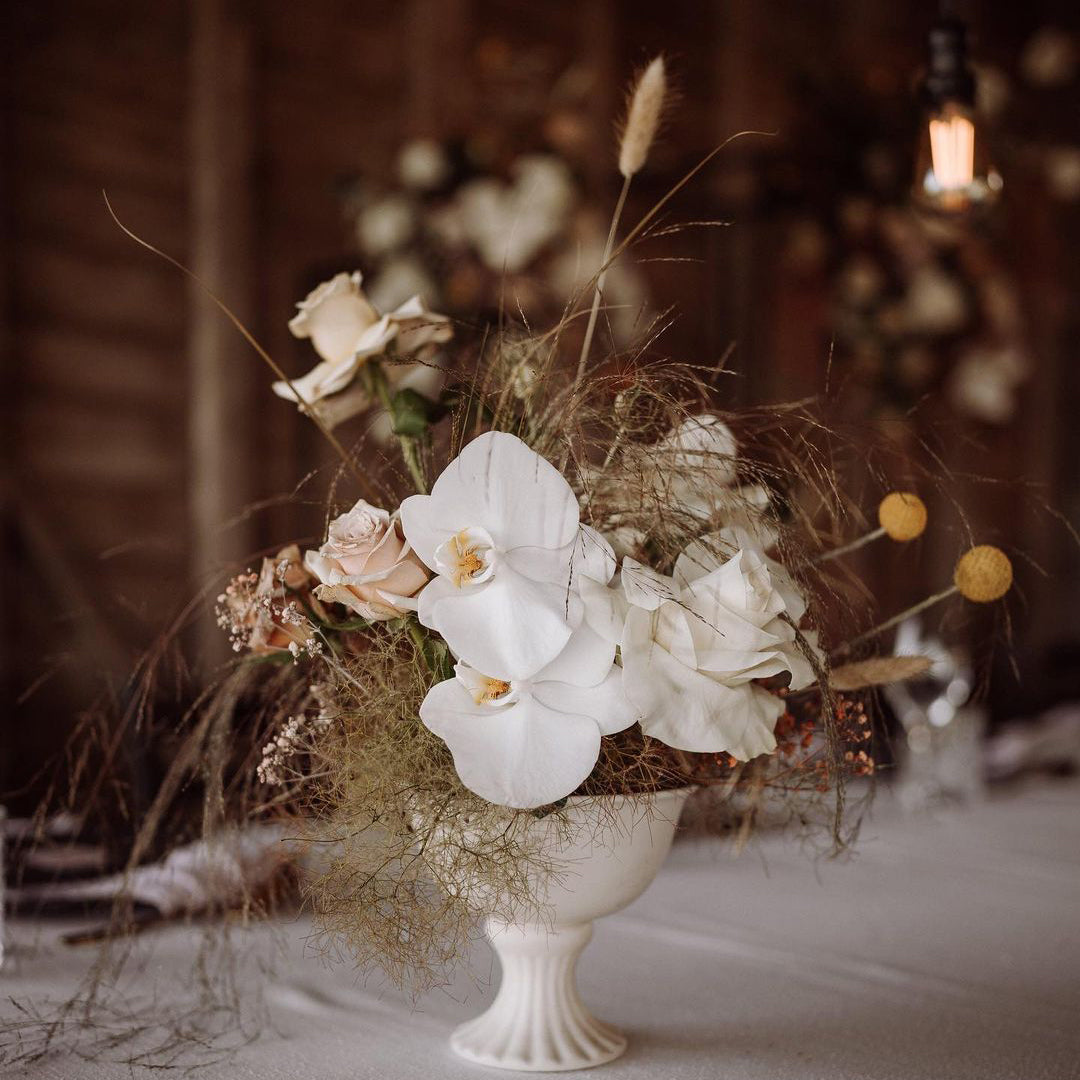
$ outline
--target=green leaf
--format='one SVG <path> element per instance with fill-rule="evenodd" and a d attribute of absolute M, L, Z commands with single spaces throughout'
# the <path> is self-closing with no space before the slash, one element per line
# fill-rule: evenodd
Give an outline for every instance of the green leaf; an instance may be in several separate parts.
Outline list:
<path fill-rule="evenodd" d="M 391 410 L 392 430 L 396 435 L 414 438 L 422 437 L 430 424 L 439 419 L 445 410 L 439 404 L 410 388 L 397 391 L 391 398 Z"/>
<path fill-rule="evenodd" d="M 245 665 L 273 665 L 282 666 L 292 663 L 294 659 L 293 655 L 287 650 L 283 650 L 261 654 L 250 654 L 241 658 L 240 662 Z"/>

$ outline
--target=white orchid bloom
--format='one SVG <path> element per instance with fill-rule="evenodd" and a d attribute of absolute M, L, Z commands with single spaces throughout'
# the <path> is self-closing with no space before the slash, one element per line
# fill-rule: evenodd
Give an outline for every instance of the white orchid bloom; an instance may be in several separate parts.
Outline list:
<path fill-rule="evenodd" d="M 462 784 L 494 804 L 524 809 L 552 803 L 572 793 L 590 774 L 598 758 L 601 736 L 613 734 L 631 725 L 638 717 L 624 695 L 620 670 L 613 664 L 615 647 L 583 624 L 574 631 L 562 653 L 529 680 L 507 680 L 489 677 L 460 661 L 455 668 L 455 678 L 436 684 L 428 693 L 419 712 L 424 724 L 449 745 Z"/>
<path fill-rule="evenodd" d="M 642 730 L 670 746 L 692 752 L 726 752 L 743 761 L 775 749 L 773 729 L 784 708 L 782 700 L 751 681 L 789 672 L 791 689 L 801 689 L 814 681 L 813 671 L 795 642 L 795 630 L 781 615 L 797 623 L 805 611 L 805 603 L 783 570 L 751 544 L 748 534 L 734 529 L 718 538 L 736 550 L 730 559 L 720 559 L 712 547 L 696 541 L 677 561 L 673 577 L 664 575 L 624 558 L 619 591 L 588 580 L 581 585 L 589 624 L 606 639 L 620 643 L 626 696 L 642 715 Z"/>
<path fill-rule="evenodd" d="M 361 289 L 362 275 L 341 273 L 320 285 L 298 304 L 298 314 L 288 323 L 293 335 L 299 338 L 309 338 L 322 361 L 308 373 L 292 382 L 278 381 L 273 384 L 274 393 L 287 400 L 297 401 L 297 395 L 310 405 L 346 389 L 366 361 L 385 352 L 393 341 L 397 353 L 412 355 L 451 338 L 453 332 L 448 317 L 428 311 L 419 296 L 414 296 L 388 314 L 380 315 Z"/>
<path fill-rule="evenodd" d="M 430 494 L 406 498 L 400 510 L 404 534 L 420 559 L 437 575 L 420 594 L 418 614 L 421 623 L 441 634 L 453 652 L 472 667 L 501 679 L 528 679 L 552 661 L 563 649 L 583 614 L 575 584 L 578 577 L 610 579 L 615 560 L 607 543 L 593 530 L 579 530 L 578 505 L 569 484 L 551 464 L 511 434 L 489 431 L 471 442 L 437 479 Z"/>

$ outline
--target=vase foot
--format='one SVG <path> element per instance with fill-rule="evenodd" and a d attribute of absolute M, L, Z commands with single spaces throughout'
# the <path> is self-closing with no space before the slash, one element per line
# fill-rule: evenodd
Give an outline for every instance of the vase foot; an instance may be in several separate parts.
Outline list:
<path fill-rule="evenodd" d="M 451 1048 L 459 1057 L 476 1064 L 508 1070 L 539 1072 L 580 1070 L 611 1062 L 623 1054 L 627 1047 L 627 1039 L 615 1029 L 586 1014 L 585 1021 L 545 1046 L 525 1049 L 506 1045 L 498 1031 L 485 1030 L 482 1017 L 462 1025 L 453 1032 L 450 1041 Z"/>
<path fill-rule="evenodd" d="M 608 1063 L 623 1054 L 628 1042 L 620 1032 L 592 1016 L 580 1000 L 574 984 L 574 963 L 592 934 L 591 922 L 555 929 L 489 923 L 488 933 L 503 966 L 503 981 L 492 1005 L 479 1017 L 458 1027 L 451 1036 L 451 1047 L 456 1054 L 471 1062 L 500 1069 L 537 1072 L 583 1069 Z"/>

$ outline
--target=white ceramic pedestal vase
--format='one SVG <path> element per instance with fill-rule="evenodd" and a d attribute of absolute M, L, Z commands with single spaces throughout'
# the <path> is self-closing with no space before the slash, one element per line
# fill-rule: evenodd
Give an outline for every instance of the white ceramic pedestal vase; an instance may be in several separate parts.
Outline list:
<path fill-rule="evenodd" d="M 544 818 L 535 823 L 555 871 L 546 879 L 545 898 L 550 920 L 541 924 L 507 923 L 490 918 L 485 929 L 502 965 L 502 980 L 494 1001 L 484 1014 L 454 1030 L 450 1045 L 459 1056 L 484 1066 L 523 1071 L 562 1071 L 592 1067 L 618 1058 L 628 1044 L 623 1034 L 592 1016 L 579 998 L 574 978 L 577 959 L 592 936 L 592 920 L 618 911 L 638 897 L 652 881 L 671 846 L 679 815 L 691 788 L 646 795 L 618 796 L 613 799 L 570 798 L 559 826 Z"/>

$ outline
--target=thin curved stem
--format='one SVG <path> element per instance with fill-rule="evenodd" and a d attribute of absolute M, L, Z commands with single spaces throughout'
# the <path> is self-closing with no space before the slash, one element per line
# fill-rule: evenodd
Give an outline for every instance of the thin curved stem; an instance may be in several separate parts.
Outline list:
<path fill-rule="evenodd" d="M 281 381 L 285 383 L 304 413 L 312 419 L 324 437 L 336 451 L 364 494 L 377 498 L 367 480 L 355 465 L 350 455 L 318 415 L 316 408 L 299 393 L 291 380 L 229 307 L 218 297 L 200 277 L 179 261 L 140 237 L 120 221 L 112 207 L 107 195 L 103 190 L 106 207 L 114 222 L 124 234 L 144 248 L 166 261 L 196 284 L 203 292 L 228 319 L 242 336 Z"/>
<path fill-rule="evenodd" d="M 596 281 L 592 305 L 584 338 L 574 385 L 575 391 L 583 379 L 596 325 L 602 293 L 611 259 L 615 238 L 627 197 L 631 181 L 631 175 L 626 175 L 613 214 L 601 262 L 601 268 Z"/>

